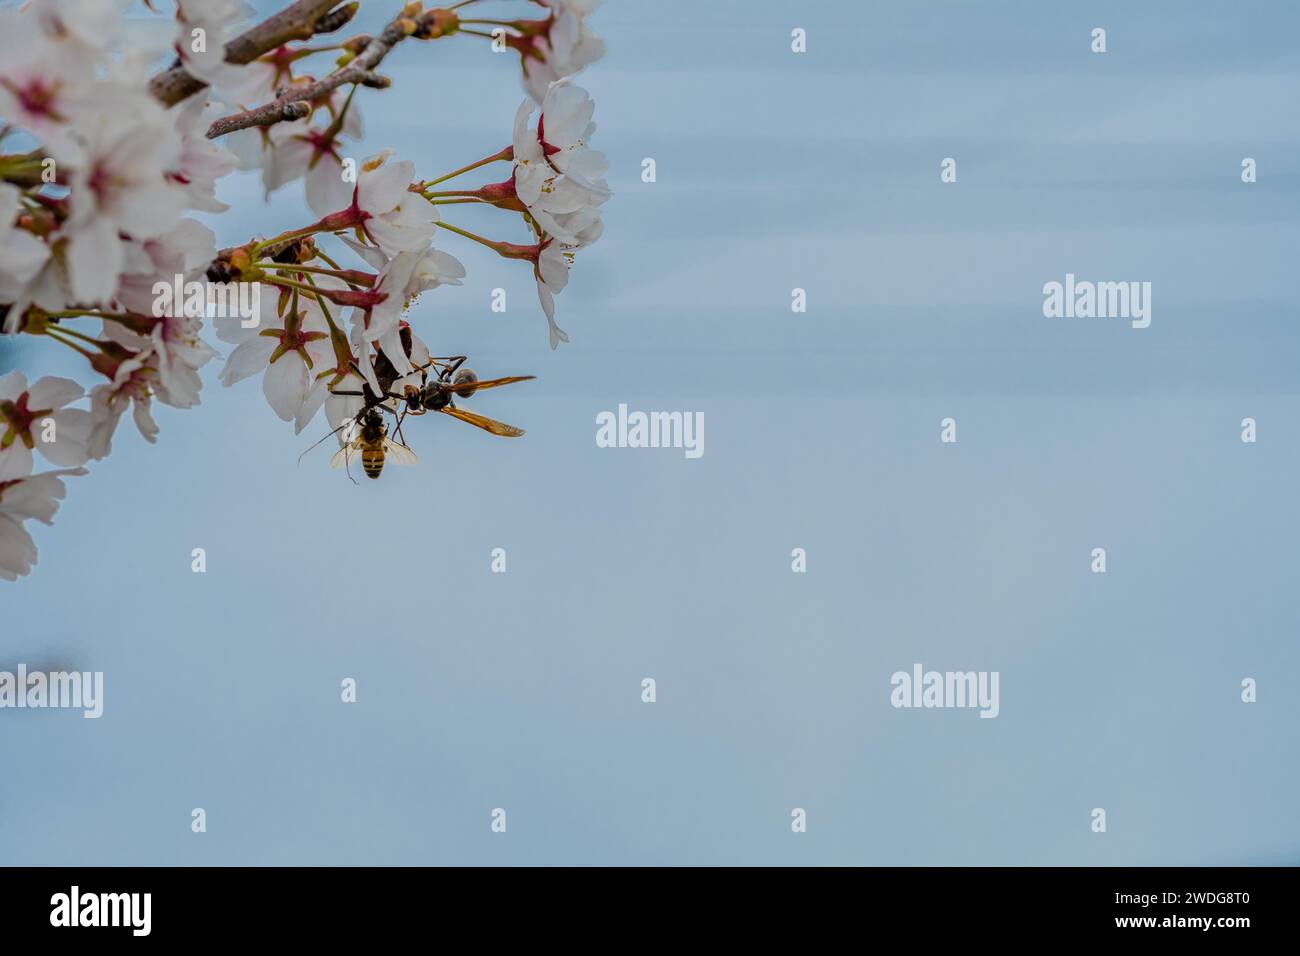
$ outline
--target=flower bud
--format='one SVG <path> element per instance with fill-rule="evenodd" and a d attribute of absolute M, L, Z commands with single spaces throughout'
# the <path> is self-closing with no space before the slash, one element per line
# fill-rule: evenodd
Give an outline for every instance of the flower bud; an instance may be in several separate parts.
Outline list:
<path fill-rule="evenodd" d="M 355 0 L 325 14 L 317 19 L 313 27 L 314 33 L 319 34 L 334 32 L 340 29 L 353 19 L 359 8 L 360 4 Z"/>
<path fill-rule="evenodd" d="M 139 354 L 117 343 L 107 340 L 98 340 L 97 345 L 100 350 L 98 354 L 89 357 L 90 364 L 95 371 L 106 376 L 111 381 L 115 380 L 119 366 L 126 361 Z"/>
<path fill-rule="evenodd" d="M 454 34 L 459 30 L 460 23 L 458 15 L 452 10 L 438 8 L 428 11 L 419 19 L 418 28 L 414 36 L 419 39 L 433 39 Z"/>

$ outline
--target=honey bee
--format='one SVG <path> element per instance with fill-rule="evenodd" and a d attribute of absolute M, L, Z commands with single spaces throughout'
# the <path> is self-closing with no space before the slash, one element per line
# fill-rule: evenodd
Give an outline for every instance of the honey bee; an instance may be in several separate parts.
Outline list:
<path fill-rule="evenodd" d="M 344 431 L 344 443 L 330 461 L 330 468 L 347 468 L 354 454 L 359 452 L 364 473 L 371 479 L 379 478 L 387 459 L 396 464 L 409 465 L 418 464 L 418 457 L 410 448 L 387 437 L 387 427 L 377 406 L 369 406 L 342 427 Z"/>
<path fill-rule="evenodd" d="M 299 457 L 299 462 L 309 452 L 331 437 L 343 431 L 341 446 L 330 462 L 330 468 L 346 468 L 351 479 L 349 466 L 354 456 L 359 455 L 365 475 L 372 479 L 378 479 L 387 460 L 404 465 L 418 464 L 418 457 L 408 446 L 387 438 L 387 426 L 383 419 L 380 404 L 369 404 L 356 415 L 318 441 Z"/>

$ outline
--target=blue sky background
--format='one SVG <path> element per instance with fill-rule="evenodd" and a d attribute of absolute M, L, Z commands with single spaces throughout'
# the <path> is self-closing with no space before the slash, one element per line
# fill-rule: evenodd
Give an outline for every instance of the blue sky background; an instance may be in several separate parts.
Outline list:
<path fill-rule="evenodd" d="M 123 426 L 112 456 L 71 486 L 54 528 L 35 527 L 42 560 L 32 577 L 0 590 L 0 665 L 105 671 L 105 714 L 0 711 L 0 861 L 33 864 L 1281 864 L 1299 858 L 1296 548 L 1300 528 L 1293 478 L 1300 463 L 1296 270 L 1300 11 L 1289 3 L 724 3 L 606 3 L 593 20 L 610 53 L 578 79 L 594 96 L 613 189 L 603 240 L 580 255 L 557 311 L 574 342 L 551 354 L 527 270 L 446 235 L 439 243 L 467 264 L 467 285 L 425 294 L 411 321 L 439 351 L 468 354 L 481 375 L 536 373 L 539 380 L 475 398 L 471 407 L 529 430 L 508 443 L 447 420 L 414 420 L 406 435 L 424 463 L 353 487 L 320 450 L 295 465 L 322 425 L 296 438 L 267 408 L 256 381 L 222 390 L 212 363 L 199 410 L 162 409 L 156 448 Z M 429 177 L 501 148 L 522 95 L 513 61 L 465 38 L 399 48 L 384 65 L 394 89 L 362 92 L 367 154 L 392 145 Z M 891 709 L 889 675 L 918 661 L 931 669 L 1001 671 L 1001 715 Z M 1065 276 L 1153 282 L 1153 324 L 1043 318 L 1042 285 Z M 595 447 L 595 415 L 618 406 L 705 412 L 705 455 Z M 249 176 L 224 181 L 223 244 L 307 221 L 300 189 L 287 187 L 264 208 Z M 453 208 L 447 220 L 506 239 L 523 235 L 503 214 Z M 0 364 L 89 378 L 34 342 Z M 1089 573 L 1090 550 L 1108 548 L 1108 574 Z M 939 443 L 939 420 L 958 420 L 958 444 Z M 1109 53 L 1089 52 L 1092 27 L 1108 29 Z M 808 30 L 808 54 L 789 53 L 792 27 Z M 1241 678 L 1259 680 L 1259 702 L 1240 703 Z M 358 680 L 359 703 L 339 703 L 342 678 Z M 808 810 L 808 833 L 790 833 L 791 807 Z M 808 573 L 790 573 L 791 548 L 808 549 Z M 207 809 L 208 833 L 190 833 L 190 808 Z M 490 833 L 491 808 L 507 808 L 508 833 Z M 1259 182 L 1240 183 L 1242 157 L 1258 160 Z M 1239 441 L 1244 416 L 1259 421 L 1258 444 Z M 958 159 L 958 183 L 938 182 L 945 156 Z M 507 288 L 508 312 L 488 311 L 493 286 Z M 808 289 L 808 313 L 789 312 L 794 286 Z M 208 573 L 190 573 L 191 548 L 207 549 Z M 1091 808 L 1107 808 L 1108 833 L 1090 832 Z M 494 547 L 508 549 L 508 573 L 489 573 Z M 641 678 L 657 679 L 658 703 L 640 702 Z M 645 156 L 657 159 L 658 182 L 639 181 Z M 367 0 L 371 29 L 391 6 Z"/>

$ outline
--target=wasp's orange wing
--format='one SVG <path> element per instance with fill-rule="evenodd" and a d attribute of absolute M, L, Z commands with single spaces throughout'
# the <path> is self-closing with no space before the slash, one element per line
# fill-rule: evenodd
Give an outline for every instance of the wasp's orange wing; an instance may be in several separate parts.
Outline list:
<path fill-rule="evenodd" d="M 524 430 L 494 420 L 478 414 L 454 407 L 449 406 L 439 410 L 445 413 L 502 437 L 518 437 L 524 435 Z"/>
<path fill-rule="evenodd" d="M 445 384 L 448 389 L 458 393 L 466 391 L 476 391 L 533 379 L 536 376 L 527 375 L 525 376 L 513 376 L 487 380 L 480 380 L 458 384 L 453 382 Z"/>

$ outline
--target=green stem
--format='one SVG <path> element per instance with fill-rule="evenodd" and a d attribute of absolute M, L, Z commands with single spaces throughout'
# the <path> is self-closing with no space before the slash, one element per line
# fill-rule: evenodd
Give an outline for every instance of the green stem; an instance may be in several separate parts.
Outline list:
<path fill-rule="evenodd" d="M 352 355 L 347 335 L 337 326 L 323 296 L 317 291 L 312 292 L 324 315 L 330 330 L 330 341 L 335 353 L 336 362 L 335 371 L 342 367 L 344 362 L 351 362 Z M 317 377 L 319 378 L 329 374 L 330 370 L 324 370 Z M 343 376 L 337 375 L 335 381 L 339 380 Z M 312 282 L 309 275 L 308 282 Z M 313 290 L 315 289 L 314 283 L 312 283 Z"/>
<path fill-rule="evenodd" d="M 262 262 L 257 264 L 259 269 L 271 269 L 295 272 L 320 274 L 342 279 L 347 282 L 347 276 L 345 272 L 337 267 L 332 268 L 326 268 L 301 264 L 269 262 Z"/>
<path fill-rule="evenodd" d="M 61 330 L 54 326 L 46 328 L 45 334 L 54 340 L 72 349 L 92 361 L 97 357 L 94 354 L 72 342 L 62 338 L 58 335 L 54 334 L 56 330 L 66 332 L 70 331 L 65 329 Z"/>
<path fill-rule="evenodd" d="M 336 137 L 342 129 L 345 118 L 358 86 L 353 84 L 338 115 L 325 130 L 325 134 L 332 140 Z"/>
<path fill-rule="evenodd" d="M 86 335 L 73 329 L 62 326 L 51 326 L 55 329 L 63 333 L 93 344 L 99 346 L 99 340 L 91 336 Z"/>
<path fill-rule="evenodd" d="M 462 174 L 496 161 L 509 160 L 513 158 L 513 146 L 508 146 L 497 153 L 448 173 L 438 178 L 420 183 L 420 191 L 427 191 L 429 187 L 439 184 Z"/>
<path fill-rule="evenodd" d="M 75 309 L 46 313 L 49 318 L 72 318 L 85 317 L 105 319 L 120 321 L 133 321 L 132 317 L 122 313 L 109 313 L 96 310 Z"/>
<path fill-rule="evenodd" d="M 323 260 L 330 266 L 336 270 L 341 270 L 341 268 L 336 261 L 335 261 L 324 252 L 317 247 L 316 253 L 317 257 Z"/>
<path fill-rule="evenodd" d="M 339 331 L 323 296 L 317 290 L 309 275 L 306 281 L 311 288 L 313 296 L 320 306 L 330 329 L 335 332 Z"/>
<path fill-rule="evenodd" d="M 278 275 L 261 275 L 259 281 L 285 288 L 303 291 L 314 294 L 317 294 L 314 287 L 288 279 Z"/>
<path fill-rule="evenodd" d="M 293 241 L 314 234 L 320 230 L 319 223 L 313 223 L 312 225 L 295 230 L 290 230 L 272 238 L 255 243 L 250 250 L 250 254 L 253 258 L 257 258 L 261 251 L 272 246 Z"/>
<path fill-rule="evenodd" d="M 498 244 L 492 241 L 446 222 L 441 220 L 437 226 L 450 230 L 455 233 L 484 245 L 495 250 Z"/>

